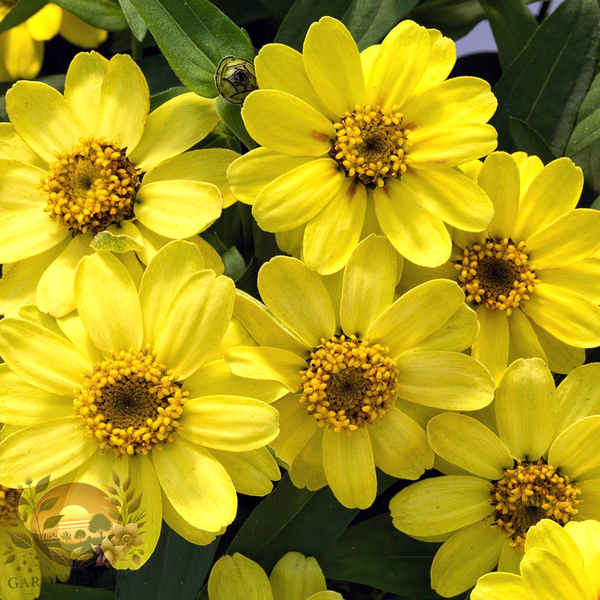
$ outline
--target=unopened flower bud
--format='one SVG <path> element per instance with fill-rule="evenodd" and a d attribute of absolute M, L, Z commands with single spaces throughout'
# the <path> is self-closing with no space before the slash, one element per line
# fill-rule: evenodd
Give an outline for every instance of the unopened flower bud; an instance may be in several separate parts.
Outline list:
<path fill-rule="evenodd" d="M 220 94 L 227 102 L 237 105 L 241 105 L 249 94 L 258 88 L 254 66 L 253 62 L 231 56 L 227 56 L 222 59 L 219 64 L 215 76 L 215 82 L 217 89 Z"/>

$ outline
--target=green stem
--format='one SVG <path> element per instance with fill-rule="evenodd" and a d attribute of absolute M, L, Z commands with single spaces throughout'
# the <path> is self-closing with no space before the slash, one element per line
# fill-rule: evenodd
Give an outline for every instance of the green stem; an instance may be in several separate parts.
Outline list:
<path fill-rule="evenodd" d="M 143 59 L 143 48 L 141 43 L 137 40 L 132 33 L 131 40 L 131 48 L 132 56 L 136 63 L 141 67 Z"/>

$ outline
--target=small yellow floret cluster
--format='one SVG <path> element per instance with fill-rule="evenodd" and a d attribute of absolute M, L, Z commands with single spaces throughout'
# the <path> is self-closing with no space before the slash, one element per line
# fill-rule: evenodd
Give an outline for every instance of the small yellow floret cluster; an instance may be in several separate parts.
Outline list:
<path fill-rule="evenodd" d="M 405 151 L 410 144 L 407 139 L 409 131 L 402 127 L 403 115 L 393 106 L 391 111 L 381 107 L 369 105 L 362 107 L 357 105 L 354 112 L 346 112 L 340 122 L 334 123 L 336 134 L 336 142 L 330 153 L 339 164 L 343 166 L 349 177 L 355 177 L 366 185 L 372 184 L 382 187 L 386 179 L 399 176 L 406 171 Z"/>
<path fill-rule="evenodd" d="M 126 157 L 124 150 L 102 139 L 98 140 L 90 137 L 80 139 L 70 152 L 54 152 L 57 160 L 51 164 L 49 172 L 41 177 L 40 190 L 47 195 L 47 205 L 44 209 L 51 217 L 70 229 L 75 234 L 90 231 L 94 233 L 104 230 L 111 225 L 134 217 L 133 206 L 137 190 L 140 184 L 140 171 Z"/>
<path fill-rule="evenodd" d="M 116 455 L 138 453 L 147 454 L 150 449 L 157 448 L 173 439 L 173 434 L 179 426 L 178 420 L 189 395 L 176 384 L 177 377 L 173 370 L 168 370 L 156 360 L 156 354 L 147 347 L 145 351 L 122 351 L 111 360 L 105 360 L 94 364 L 93 375 L 85 377 L 83 388 L 76 391 L 77 395 L 74 401 L 75 415 L 84 417 L 86 435 L 96 437 L 102 449 L 111 448 Z"/>
<path fill-rule="evenodd" d="M 391 408 L 395 400 L 398 374 L 395 360 L 387 355 L 389 350 L 378 344 L 371 345 L 367 339 L 359 340 L 355 335 L 349 336 L 342 335 L 320 340 L 322 344 L 311 353 L 311 359 L 306 370 L 301 371 L 301 383 L 303 390 L 301 401 L 308 403 L 307 411 L 315 417 L 320 425 L 326 425 L 338 432 L 345 430 L 350 433 L 366 423 L 371 423 L 378 417 L 383 417 Z"/>
<path fill-rule="evenodd" d="M 504 310 L 509 317 L 513 309 L 522 306 L 523 301 L 528 300 L 535 285 L 541 281 L 536 278 L 535 267 L 528 263 L 528 255 L 524 253 L 525 243 L 521 241 L 516 244 L 509 238 L 487 238 L 483 243 L 465 247 L 462 255 L 457 256 L 455 267 L 460 272 L 459 279 L 462 288 L 465 292 L 467 301 L 485 305 L 490 310 Z"/>
<path fill-rule="evenodd" d="M 495 510 L 491 526 L 500 530 L 510 541 L 510 546 L 523 551 L 527 531 L 543 518 L 549 518 L 563 525 L 570 521 L 572 517 L 578 513 L 577 505 L 581 502 L 577 497 L 582 493 L 576 484 L 572 484 L 569 477 L 558 474 L 553 466 L 547 464 L 541 459 L 534 463 L 530 463 L 518 461 L 514 468 L 506 470 L 503 477 L 491 486 L 491 502 Z"/>

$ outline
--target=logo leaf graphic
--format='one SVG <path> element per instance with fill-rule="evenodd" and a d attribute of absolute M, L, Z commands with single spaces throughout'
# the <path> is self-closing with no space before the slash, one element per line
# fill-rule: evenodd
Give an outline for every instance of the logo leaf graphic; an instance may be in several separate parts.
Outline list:
<path fill-rule="evenodd" d="M 57 526 L 64 516 L 65 515 L 59 514 L 61 515 L 55 515 L 51 517 L 48 518 L 45 522 L 43 527 L 43 531 L 48 530 L 46 529 L 51 529 Z"/>
<path fill-rule="evenodd" d="M 46 498 L 42 503 L 40 507 L 40 512 L 43 512 L 49 510 L 54 507 L 59 499 L 59 497 L 49 497 L 51 498 Z"/>

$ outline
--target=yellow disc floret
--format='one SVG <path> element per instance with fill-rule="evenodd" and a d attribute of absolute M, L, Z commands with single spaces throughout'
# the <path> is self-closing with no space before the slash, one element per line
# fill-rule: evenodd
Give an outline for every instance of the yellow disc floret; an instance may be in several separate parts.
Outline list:
<path fill-rule="evenodd" d="M 75 234 L 89 231 L 96 233 L 124 220 L 132 219 L 135 196 L 140 184 L 140 171 L 128 159 L 124 150 L 101 139 L 90 138 L 80 139 L 70 152 L 55 152 L 56 161 L 51 164 L 48 173 L 41 177 L 40 189 L 47 197 L 47 205 L 44 209 L 51 217 L 70 229 Z"/>
<path fill-rule="evenodd" d="M 487 238 L 482 243 L 466 247 L 461 255 L 457 256 L 455 266 L 459 273 L 459 281 L 468 301 L 477 304 L 483 304 L 489 310 L 504 310 L 509 317 L 513 309 L 522 306 L 523 302 L 529 299 L 531 293 L 540 281 L 536 276 L 535 267 L 529 264 L 524 242 L 515 243 L 509 238 Z"/>
<path fill-rule="evenodd" d="M 150 352 L 149 346 L 143 351 L 125 351 L 113 355 L 112 359 L 95 363 L 92 376 L 85 376 L 83 387 L 76 391 L 77 396 L 74 401 L 75 415 L 83 417 L 87 435 L 97 439 L 102 450 L 110 447 L 116 455 L 138 453 L 147 454 L 149 450 L 171 441 L 188 396 L 176 382 L 177 377 L 173 370 L 168 370 L 156 360 L 156 352 Z"/>
<path fill-rule="evenodd" d="M 0 485 L 0 527 L 3 526 L 15 524 L 18 520 L 20 498 L 22 493 L 22 489 L 15 489 Z"/>
<path fill-rule="evenodd" d="M 391 111 L 377 106 L 368 105 L 363 107 L 357 105 L 353 112 L 348 112 L 334 125 L 336 132 L 336 141 L 330 153 L 345 170 L 348 176 L 356 179 L 366 185 L 384 186 L 385 179 L 399 177 L 406 171 L 405 153 L 410 144 L 407 138 L 409 131 L 402 126 L 403 115 L 396 111 L 396 105 Z"/>
<path fill-rule="evenodd" d="M 398 374 L 395 360 L 388 356 L 388 349 L 378 344 L 370 344 L 369 339 L 359 340 L 355 335 L 349 336 L 343 335 L 321 340 L 321 345 L 313 350 L 307 369 L 300 372 L 303 391 L 301 402 L 308 403 L 307 410 L 321 425 L 326 425 L 338 432 L 345 430 L 349 433 L 385 415 L 391 408 L 395 400 Z"/>
<path fill-rule="evenodd" d="M 527 531 L 542 519 L 547 518 L 563 525 L 570 521 L 578 512 L 577 505 L 582 501 L 577 498 L 582 493 L 577 484 L 573 484 L 568 476 L 558 474 L 555 468 L 540 459 L 536 462 L 522 462 L 518 460 L 514 468 L 506 470 L 502 478 L 491 485 L 491 494 L 490 501 L 494 508 L 492 527 L 500 530 L 509 540 L 512 548 L 523 550 Z"/>

